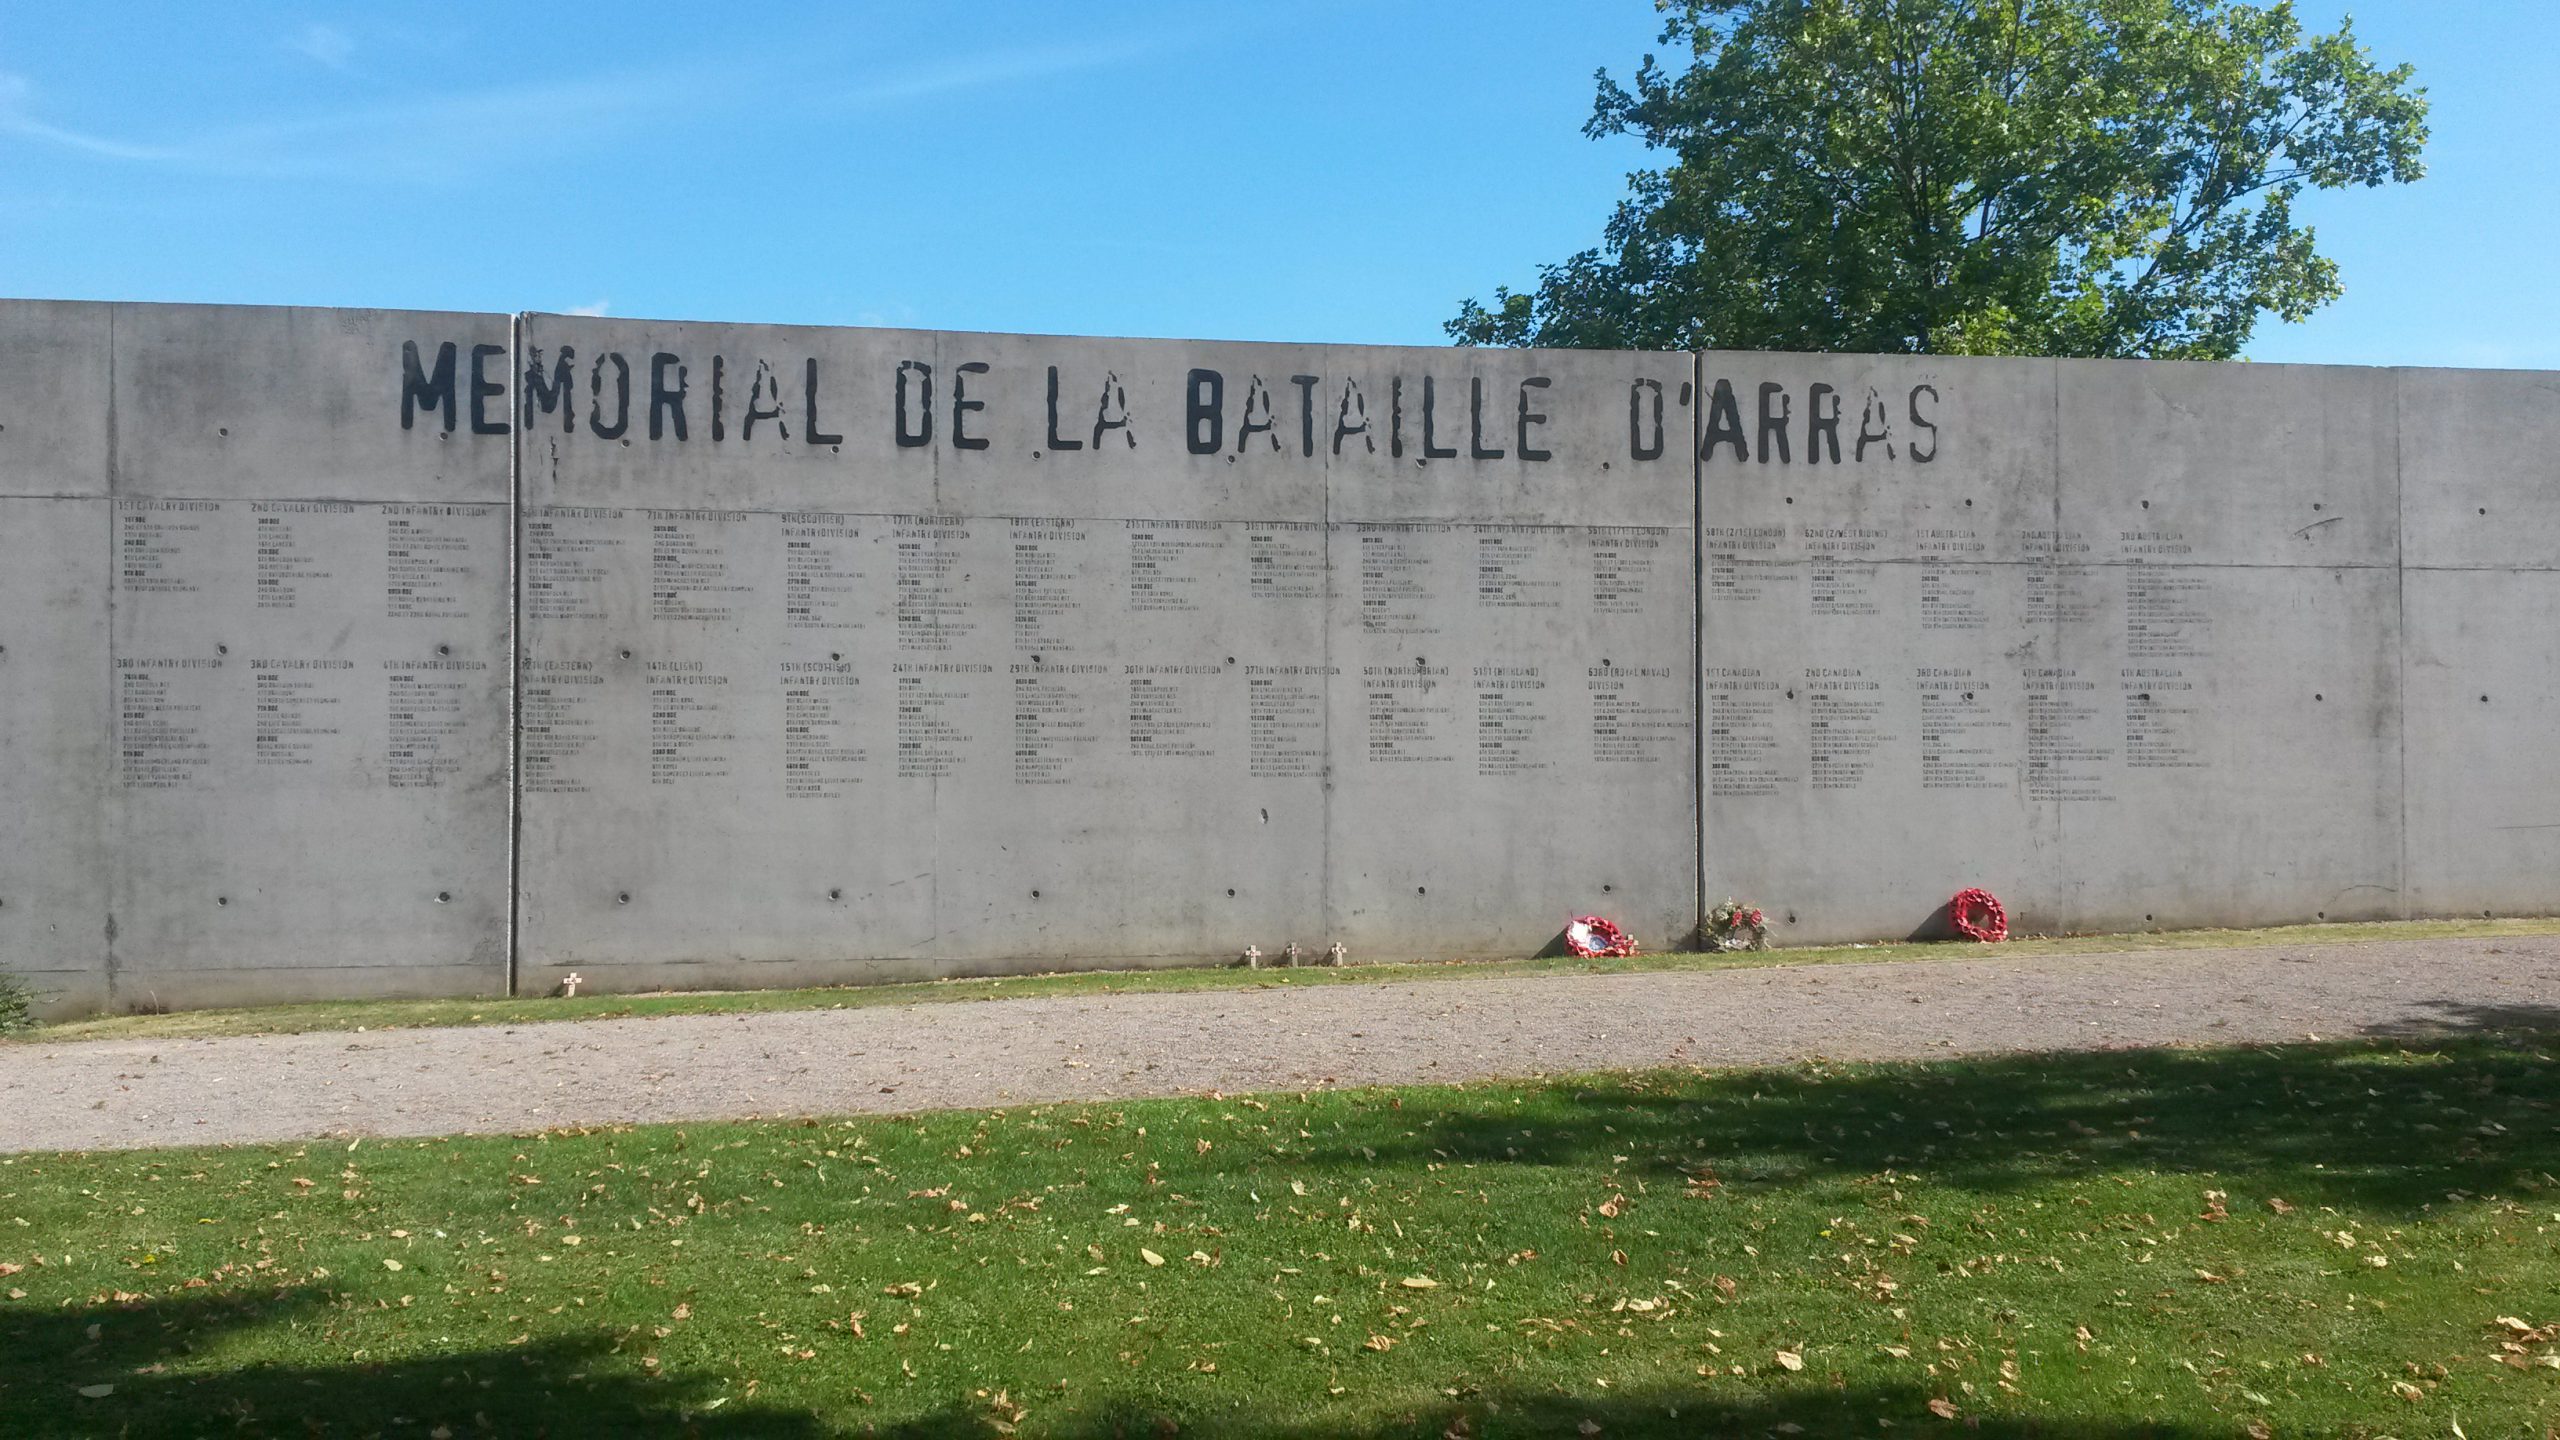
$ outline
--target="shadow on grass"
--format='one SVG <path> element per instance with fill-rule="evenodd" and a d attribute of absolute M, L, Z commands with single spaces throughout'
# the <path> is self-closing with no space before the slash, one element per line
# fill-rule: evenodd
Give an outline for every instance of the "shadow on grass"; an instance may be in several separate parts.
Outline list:
<path fill-rule="evenodd" d="M 259 1435 L 671 1435 L 796 1437 L 838 1433 L 808 1414 L 732 1401 L 705 1412 L 723 1392 L 706 1378 L 649 1378 L 603 1334 L 373 1363 L 225 1365 L 216 1358 L 228 1332 L 294 1326 L 325 1347 L 330 1297 L 307 1288 L 253 1296 L 207 1293 L 43 1310 L 0 1308 L 0 1431 L 14 1437 Z M 84 1397 L 83 1388 L 112 1385 L 112 1394 Z"/>
<path fill-rule="evenodd" d="M 2252 1190 L 2295 1200 L 2409 1211 L 2457 1192 L 2547 1187 L 2560 1166 L 2560 1068 L 2547 1053 L 2560 1038 L 2560 1011 L 2475 1006 L 2425 1033 L 2237 1050 L 2160 1049 L 2019 1055 L 1919 1064 L 1831 1066 L 1563 1080 L 1518 1090 L 1472 1087 L 1404 1111 L 1402 1148 L 1317 1141 L 1312 1162 L 1352 1176 L 1380 1165 L 1442 1161 L 1631 1169 L 1657 1183 L 1711 1173 L 1719 1184 L 1771 1186 L 1897 1171 L 1993 1194 L 2123 1168 L 2245 1177 Z"/>
<path fill-rule="evenodd" d="M 1185 1418 L 1157 1413 L 1142 1404 L 1106 1402 L 1088 1415 L 1033 1414 L 1022 1430 L 1064 1440 L 1157 1440 L 1183 1434 L 1251 1440 L 1502 1440 L 1506 1437 L 1598 1437 L 1603 1440 L 1711 1437 L 1937 1435 L 2019 1440 L 2242 1440 L 2244 1420 L 2218 1429 L 2111 1417 L 2051 1416 L 2032 1419 L 1959 1415 L 1949 1422 L 1925 1409 L 1934 1392 L 1906 1386 L 1809 1389 L 1780 1395 L 1721 1399 L 1703 1390 L 1657 1389 L 1631 1394 L 1574 1395 L 1536 1394 L 1477 1396 L 1378 1416 L 1288 1420 L 1229 1413 Z M 991 1440 L 1002 1433 L 986 1417 L 953 1408 L 875 1430 L 883 1440 Z"/>
<path fill-rule="evenodd" d="M 982 1401 L 899 1418 L 895 1402 L 828 1415 L 770 1402 L 722 1401 L 723 1384 L 679 1373 L 647 1378 L 602 1335 L 372 1363 L 221 1366 L 217 1355 L 229 1330 L 294 1325 L 325 1345 L 328 1296 L 307 1289 L 250 1297 L 214 1294 L 0 1313 L 0 1409 L 11 1437 L 369 1435 L 806 1437 L 861 1434 L 915 1440 L 1006 1435 Z M 1876 1433 L 1877 1418 L 1930 1431 L 1999 1437 L 2197 1440 L 2243 1433 L 2092 1417 L 1974 1418 L 1944 1426 L 1926 1408 L 1935 1393 L 1908 1386 L 1845 1388 L 1811 1385 L 1788 1393 L 1736 1397 L 1679 1388 L 1585 1395 L 1483 1393 L 1384 1414 L 1281 1418 L 1242 1411 L 1167 1412 L 1138 1397 L 1091 1396 L 1072 1406 L 1042 1395 L 1022 1432 L 1074 1440 L 1156 1440 L 1178 1434 L 1290 1440 L 1602 1435 L 1612 1437 Z M 112 1384 L 112 1394 L 83 1397 L 82 1388 Z"/>

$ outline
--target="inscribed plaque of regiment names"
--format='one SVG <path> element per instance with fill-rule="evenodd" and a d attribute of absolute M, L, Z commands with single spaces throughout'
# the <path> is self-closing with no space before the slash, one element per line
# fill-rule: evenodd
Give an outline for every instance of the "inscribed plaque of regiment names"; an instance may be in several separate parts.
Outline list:
<path fill-rule="evenodd" d="M 110 970 L 120 1002 L 184 1005 L 391 993 L 490 993 L 506 986 L 509 560 L 505 317 L 341 310 L 115 306 L 109 686 L 115 736 L 108 795 Z"/>
<path fill-rule="evenodd" d="M 2071 930 L 2390 916 L 2399 904 L 2398 614 L 2390 372 L 2291 367 L 1709 354 L 1701 419 L 1702 687 L 1706 733 L 1706 900 L 1741 893 L 1770 907 L 1777 938 L 1802 943 L 1932 932 L 1954 890 L 1979 884 L 2006 898 L 2021 929 Z"/>
<path fill-rule="evenodd" d="M 528 990 L 577 968 L 600 984 L 763 983 L 1095 961 L 1192 961 L 1343 943 L 1355 956 L 1537 949 L 1574 913 L 1608 912 L 1658 949 L 1691 928 L 1696 890 L 1688 356 L 1298 347 L 735 326 L 533 316 L 521 320 L 521 969 Z"/>

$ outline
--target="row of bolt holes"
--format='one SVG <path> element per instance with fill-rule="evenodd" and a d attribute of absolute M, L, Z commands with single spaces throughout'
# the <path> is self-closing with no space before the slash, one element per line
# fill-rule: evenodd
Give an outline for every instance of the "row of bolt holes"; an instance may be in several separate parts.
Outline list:
<path fill-rule="evenodd" d="M 840 886 L 827 890 L 827 898 L 831 901 L 840 901 L 844 895 Z M 617 904 L 629 905 L 632 897 L 629 892 L 617 892 Z M 1042 891 L 1035 889 L 1029 892 L 1031 899 L 1037 900 L 1042 898 Z M 1600 888 L 1604 894 L 1613 893 L 1613 884 L 1603 884 Z M 1235 898 L 1238 892 L 1230 886 L 1225 892 L 1228 898 Z M 1417 886 L 1415 893 L 1419 896 L 1427 894 L 1427 887 Z M 438 898 L 440 902 L 446 899 L 445 895 L 439 894 Z M 227 898 L 218 902 L 227 905 Z"/>
<path fill-rule="evenodd" d="M 448 656 L 452 653 L 450 644 L 438 644 L 435 648 L 438 656 Z M 228 644 L 217 643 L 214 647 L 218 655 L 228 655 Z M 623 658 L 630 659 L 630 652 L 624 651 Z M 5 646 L 0 646 L 0 653 L 5 653 Z"/>
<path fill-rule="evenodd" d="M 438 891 L 434 897 L 435 903 L 441 904 L 450 903 L 452 897 L 449 891 Z M 217 906 L 226 907 L 230 904 L 229 896 L 225 895 L 217 895 L 216 900 Z M 622 897 L 627 901 L 628 895 Z"/>

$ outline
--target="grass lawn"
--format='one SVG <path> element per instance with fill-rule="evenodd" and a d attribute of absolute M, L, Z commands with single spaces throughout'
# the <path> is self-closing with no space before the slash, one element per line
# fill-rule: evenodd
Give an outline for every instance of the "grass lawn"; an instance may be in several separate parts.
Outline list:
<path fill-rule="evenodd" d="M 1242 1436 L 1747 1435 L 2540 1436 L 2559 1405 L 2560 1081 L 2544 1036 L 2468 1035 L 2231 1051 L 2169 1050 L 1898 1065 L 1640 1074 L 1533 1083 L 1059 1106 L 903 1119 L 616 1129 L 528 1136 L 0 1159 L 0 1428 L 13 1435 L 528 1434 Z"/>
<path fill-rule="evenodd" d="M 2202 930 L 2019 939 L 1999 946 L 1958 943 L 1904 943 L 1797 948 L 1748 953 L 1668 953 L 1588 960 L 1565 956 L 1423 963 L 1362 964 L 1343 969 L 1245 970 L 1238 967 L 1068 973 L 1000 978 L 783 990 L 400 1001 L 328 1002 L 260 1008 L 99 1017 L 57 1024 L 0 1039 L 0 1044 L 88 1039 L 165 1039 L 249 1034 L 487 1024 L 678 1014 L 735 1013 L 1032 997 L 1472 978 L 1491 975 L 1586 974 L 1725 969 L 1756 965 L 2012 958 L 2150 950 L 2308 945 L 2404 940 L 2518 937 L 2560 934 L 2560 917 L 2327 924 L 2247 930 Z"/>

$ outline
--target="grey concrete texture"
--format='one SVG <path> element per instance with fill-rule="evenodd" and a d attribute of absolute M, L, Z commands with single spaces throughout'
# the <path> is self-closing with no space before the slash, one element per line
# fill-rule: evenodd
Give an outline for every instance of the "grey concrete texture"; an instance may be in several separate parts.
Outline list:
<path fill-rule="evenodd" d="M 1538 949 L 1571 914 L 1609 913 L 1659 949 L 1728 893 L 1760 901 L 1796 942 L 1929 934 L 1954 889 L 1985 885 L 2031 930 L 2549 911 L 2560 781 L 2538 744 L 2560 695 L 2546 579 L 2560 570 L 2560 379 L 2537 373 L 1901 357 L 1438 350 L 1044 337 L 563 317 L 0 301 L 0 965 L 36 976 L 62 1009 L 503 990 L 765 984 L 1226 960 L 1248 945 L 1414 957 Z"/>
<path fill-rule="evenodd" d="M 103 497 L 108 495 L 112 368 L 111 305 L 0 299 L 0 397 L 6 397 L 7 413 L 0 416 L 0 497 Z"/>
<path fill-rule="evenodd" d="M 1079 997 L 378 1032 L 0 1045 L 0 1150 L 109 1149 L 545 1129 L 605 1124 L 866 1114 L 1379 1084 L 1428 1084 L 1652 1066 L 1743 1066 L 1804 1060 L 1926 1060 L 2012 1052 L 2297 1042 L 2544 1023 L 2560 1008 L 2560 942 L 2511 939 L 1958 960 Z"/>
<path fill-rule="evenodd" d="M 1405 954 L 1542 947 L 1573 913 L 1622 912 L 1655 947 L 1679 940 L 1695 915 L 1684 357 L 1385 350 L 693 325 L 529 316 L 527 390 L 521 978 L 536 990 L 575 970 L 599 988 L 871 978 L 925 962 L 947 974 L 1061 964 L 1230 959 L 1247 947 Z M 1630 395 L 1663 398 L 1666 443 L 1631 434 Z M 588 408 L 554 410 L 564 356 Z M 627 366 L 641 399 L 625 429 L 619 390 Z"/>
<path fill-rule="evenodd" d="M 506 318 L 296 309 L 9 302 L 0 312 L 10 340 L 0 367 L 0 492 L 68 498 L 0 500 L 0 725 L 0 964 L 30 976 L 55 1010 L 220 1004 L 339 996 L 486 993 L 504 989 L 509 901 L 510 443 L 506 436 Z"/>
<path fill-rule="evenodd" d="M 2077 361 L 2007 363 L 2007 374 L 1969 361 L 1839 359 L 1822 367 L 1840 393 L 1916 397 L 1908 413 L 1937 420 L 1931 460 L 1832 465 L 1813 454 L 1743 463 L 1709 439 L 1701 473 L 1703 695 L 1707 718 L 1706 894 L 1751 897 L 1778 913 L 1783 938 L 1806 942 L 1945 932 L 1944 902 L 1975 885 L 2004 897 L 2019 929 L 2058 931 L 2368 918 L 2412 913 L 2402 873 L 2402 751 L 2426 742 L 2402 731 L 2397 378 L 2392 371 Z M 1986 405 L 1973 397 L 1990 380 L 2005 393 Z"/>
<path fill-rule="evenodd" d="M 2510 370 L 2407 369 L 2397 372 L 2402 546 L 2409 569 L 2547 570 L 2560 567 L 2560 373 Z"/>
<path fill-rule="evenodd" d="M 112 767 L 106 663 L 109 503 L 103 498 L 63 499 L 0 498 L 0 968 L 26 979 L 59 1010 L 85 1012 L 106 1007 L 106 779 Z"/>

